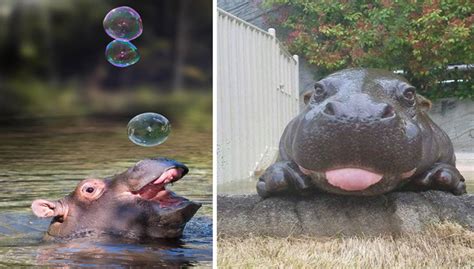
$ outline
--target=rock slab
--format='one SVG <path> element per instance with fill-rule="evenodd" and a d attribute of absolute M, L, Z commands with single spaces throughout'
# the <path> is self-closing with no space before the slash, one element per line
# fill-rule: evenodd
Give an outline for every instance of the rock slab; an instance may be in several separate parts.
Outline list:
<path fill-rule="evenodd" d="M 282 237 L 294 235 L 323 236 L 348 235 L 371 235 L 414 233 L 422 231 L 427 224 L 445 221 L 456 222 L 470 230 L 474 231 L 474 195 L 470 194 L 459 196 L 455 196 L 449 193 L 438 191 L 417 192 L 395 192 L 380 196 L 368 197 L 345 196 L 323 193 L 317 193 L 309 197 L 274 197 L 263 199 L 256 195 L 218 196 L 217 207 L 217 231 L 220 236 L 245 236 L 252 235 Z"/>

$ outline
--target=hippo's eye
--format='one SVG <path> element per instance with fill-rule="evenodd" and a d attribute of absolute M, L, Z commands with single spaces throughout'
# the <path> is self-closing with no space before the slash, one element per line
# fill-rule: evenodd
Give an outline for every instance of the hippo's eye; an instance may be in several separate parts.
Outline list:
<path fill-rule="evenodd" d="M 90 202 L 99 199 L 105 191 L 106 187 L 106 181 L 98 179 L 85 179 L 84 181 L 79 184 L 74 193 L 75 197 L 84 202 Z"/>
<path fill-rule="evenodd" d="M 413 88 L 408 88 L 404 90 L 403 95 L 407 100 L 412 101 L 415 99 L 415 89 Z"/>
<path fill-rule="evenodd" d="M 317 83 L 314 87 L 314 92 L 313 96 L 315 101 L 319 102 L 323 100 L 326 97 L 327 93 L 325 89 L 321 85 Z"/>
<path fill-rule="evenodd" d="M 315 88 L 314 94 L 316 95 L 314 96 L 321 96 L 325 95 L 325 90 L 317 84 L 316 84 L 314 88 Z"/>

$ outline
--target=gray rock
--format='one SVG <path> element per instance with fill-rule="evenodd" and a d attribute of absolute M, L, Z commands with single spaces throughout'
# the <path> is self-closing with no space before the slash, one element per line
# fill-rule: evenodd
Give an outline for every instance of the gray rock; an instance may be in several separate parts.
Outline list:
<path fill-rule="evenodd" d="M 327 236 L 342 235 L 381 235 L 385 234 L 398 235 L 404 233 L 420 232 L 430 223 L 445 221 L 456 222 L 470 230 L 474 230 L 474 195 L 455 196 L 449 193 L 437 191 L 419 192 L 396 192 L 374 197 L 360 197 L 342 196 L 324 193 L 318 193 L 309 197 L 273 197 L 263 200 L 258 195 L 219 196 L 217 205 L 218 215 L 217 231 L 220 236 L 244 236 L 253 235 L 283 237 L 294 235 Z"/>

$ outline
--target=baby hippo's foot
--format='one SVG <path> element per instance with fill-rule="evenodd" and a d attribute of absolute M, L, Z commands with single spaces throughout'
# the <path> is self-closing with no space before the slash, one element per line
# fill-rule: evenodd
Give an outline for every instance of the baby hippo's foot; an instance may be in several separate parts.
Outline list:
<path fill-rule="evenodd" d="M 466 193 L 466 189 L 465 180 L 458 170 L 454 166 L 447 164 L 435 164 L 432 169 L 428 170 L 426 173 L 415 179 L 410 183 L 409 189 L 418 190 L 438 190 L 447 191 L 452 193 L 456 195 L 461 195 Z"/>
<path fill-rule="evenodd" d="M 266 198 L 275 194 L 283 192 L 289 188 L 288 183 L 285 178 L 285 172 L 280 165 L 273 165 L 268 168 L 260 178 L 257 184 L 257 192 L 262 198 Z"/>
<path fill-rule="evenodd" d="M 295 164 L 287 161 L 281 161 L 283 162 L 278 162 L 270 166 L 259 179 L 257 186 L 257 191 L 259 195 L 263 198 L 275 195 L 287 193 L 296 191 L 302 194 L 309 190 L 311 185 L 308 177 L 302 174 Z"/>

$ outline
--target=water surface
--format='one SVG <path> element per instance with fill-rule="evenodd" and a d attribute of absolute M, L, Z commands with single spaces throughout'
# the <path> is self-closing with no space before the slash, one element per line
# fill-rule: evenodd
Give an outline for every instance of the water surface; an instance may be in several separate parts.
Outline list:
<path fill-rule="evenodd" d="M 73 117 L 64 118 L 33 120 L 0 120 L 0 185 L 2 189 L 0 193 L 0 266 L 45 265 L 54 267 L 61 266 L 83 266 L 102 267 L 107 264 L 116 268 L 145 267 L 179 267 L 193 265 L 212 266 L 212 131 L 200 131 L 174 125 L 169 139 L 163 144 L 157 147 L 146 148 L 135 145 L 128 140 L 126 126 L 129 118 L 87 118 Z M 38 219 L 31 213 L 30 204 L 35 199 L 41 198 L 54 200 L 62 197 L 71 192 L 79 181 L 88 177 L 107 177 L 123 171 L 143 158 L 164 156 L 175 159 L 186 164 L 190 169 L 189 174 L 169 188 L 182 196 L 203 204 L 193 220 L 189 223 L 181 240 L 160 242 L 93 242 L 82 240 L 63 244 L 42 242 L 41 238 L 49 223 L 50 219 Z"/>

